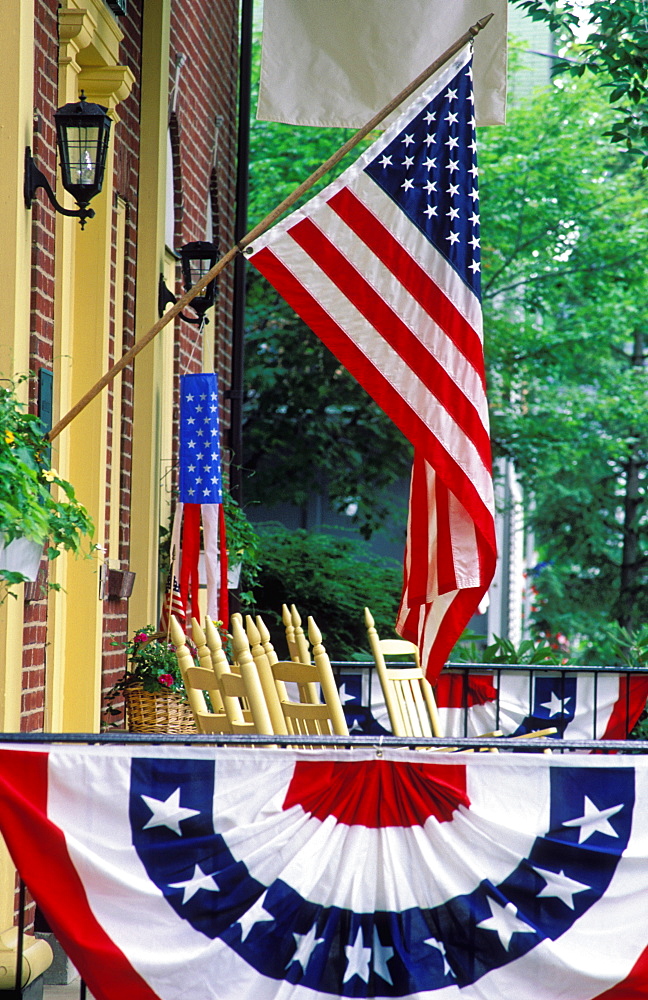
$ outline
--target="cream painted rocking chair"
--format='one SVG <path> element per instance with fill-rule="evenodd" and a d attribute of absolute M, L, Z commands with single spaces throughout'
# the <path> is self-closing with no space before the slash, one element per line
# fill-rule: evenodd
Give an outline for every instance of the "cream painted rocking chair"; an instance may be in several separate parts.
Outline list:
<path fill-rule="evenodd" d="M 263 693 L 254 666 L 246 663 L 243 669 L 238 662 L 236 672 L 228 661 L 222 646 L 221 638 L 216 627 L 209 617 L 205 617 L 205 634 L 212 661 L 213 669 L 219 686 L 225 712 L 229 722 L 231 732 L 237 734 L 258 734 L 269 735 L 273 732 Z"/>
<path fill-rule="evenodd" d="M 170 637 L 174 646 L 187 697 L 194 719 L 198 733 L 206 734 L 215 733 L 229 733 L 231 730 L 227 716 L 224 711 L 220 691 L 212 665 L 210 653 L 205 641 L 205 637 L 197 621 L 192 620 L 192 636 L 197 650 L 199 665 L 195 664 L 186 643 L 186 636 L 178 620 L 172 615 L 170 619 Z"/>
<path fill-rule="evenodd" d="M 370 647 L 387 707 L 393 734 L 400 737 L 441 737 L 438 713 L 433 691 L 421 668 L 418 648 L 415 644 L 399 639 L 379 639 L 371 611 L 365 607 L 364 614 Z M 385 656 L 406 655 L 413 659 L 416 666 L 387 666 Z"/>
<path fill-rule="evenodd" d="M 309 637 L 312 645 L 313 664 L 294 661 L 277 661 L 270 667 L 277 683 L 285 684 L 292 683 L 296 684 L 300 693 L 300 701 L 281 698 L 281 707 L 288 729 L 294 735 L 348 735 L 348 729 L 335 679 L 328 655 L 322 642 L 322 636 L 314 620 L 308 618 Z M 323 701 L 318 697 L 321 689 Z"/>

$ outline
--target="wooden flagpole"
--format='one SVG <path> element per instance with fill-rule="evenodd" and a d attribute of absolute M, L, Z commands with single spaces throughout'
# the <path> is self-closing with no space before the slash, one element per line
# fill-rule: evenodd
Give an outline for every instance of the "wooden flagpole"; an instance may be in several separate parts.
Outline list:
<path fill-rule="evenodd" d="M 374 116 L 260 222 L 223 255 L 215 265 L 187 292 L 122 356 L 51 430 L 47 439 L 52 442 L 92 400 L 155 338 L 162 329 L 191 303 L 192 299 L 200 293 L 206 285 L 220 273 L 235 256 L 273 225 L 290 207 L 364 138 L 402 104 L 438 70 L 485 27 L 494 15 L 490 13 L 479 20 L 471 27 Z"/>

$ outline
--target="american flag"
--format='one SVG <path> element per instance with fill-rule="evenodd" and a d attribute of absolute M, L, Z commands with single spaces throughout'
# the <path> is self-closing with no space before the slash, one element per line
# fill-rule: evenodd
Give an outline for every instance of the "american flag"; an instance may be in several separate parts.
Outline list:
<path fill-rule="evenodd" d="M 429 679 L 434 680 L 461 632 L 485 595 L 494 572 L 496 552 L 489 429 L 485 384 L 480 295 L 479 218 L 471 52 L 469 46 L 445 67 L 404 113 L 347 171 L 300 209 L 276 225 L 249 248 L 250 260 L 272 283 L 399 427 L 415 448 L 409 515 L 403 593 L 397 628 L 403 636 L 418 643 Z"/>
<path fill-rule="evenodd" d="M 208 612 L 213 618 L 227 616 L 227 587 L 222 585 L 223 574 L 226 580 L 227 563 L 222 486 L 220 444 L 218 386 L 217 375 L 212 373 L 182 375 L 180 379 L 179 501 L 183 506 L 182 558 L 180 576 L 180 592 L 185 609 L 191 607 L 192 615 L 199 619 L 199 558 L 201 547 L 200 527 L 202 522 L 208 597 Z M 216 593 L 220 591 L 220 603 L 216 604 Z M 220 563 L 220 575 L 216 570 Z"/>
<path fill-rule="evenodd" d="M 179 581 L 175 571 L 175 566 L 171 565 L 167 577 L 167 581 L 160 614 L 160 623 L 159 627 L 160 631 L 168 635 L 170 630 L 170 616 L 173 614 L 184 628 L 186 624 L 186 609 L 181 595 Z"/>

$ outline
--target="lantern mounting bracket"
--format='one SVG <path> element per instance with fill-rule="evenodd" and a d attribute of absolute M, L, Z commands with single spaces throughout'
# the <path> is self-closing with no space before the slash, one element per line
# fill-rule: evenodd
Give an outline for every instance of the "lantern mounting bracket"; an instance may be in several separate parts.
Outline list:
<path fill-rule="evenodd" d="M 168 288 L 165 281 L 164 275 L 161 273 L 159 277 L 158 290 L 158 312 L 160 319 L 165 312 L 167 305 L 176 303 L 177 299 Z M 198 325 L 210 322 L 205 316 L 192 317 L 181 311 L 178 315 L 186 322 L 194 325 Z"/>
<path fill-rule="evenodd" d="M 68 209 L 64 207 L 59 203 L 47 178 L 37 166 L 31 154 L 31 148 L 27 145 L 25 152 L 24 199 L 27 208 L 31 208 L 32 203 L 39 188 L 43 188 L 56 211 L 65 216 L 79 218 L 81 229 L 85 227 L 86 220 L 95 216 L 95 210 L 87 206 L 83 206 L 76 210 Z"/>

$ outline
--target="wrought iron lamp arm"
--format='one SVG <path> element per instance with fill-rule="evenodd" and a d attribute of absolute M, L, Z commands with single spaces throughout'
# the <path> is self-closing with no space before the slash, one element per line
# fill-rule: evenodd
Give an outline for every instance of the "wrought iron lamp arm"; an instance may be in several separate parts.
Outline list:
<path fill-rule="evenodd" d="M 60 214 L 70 217 L 79 218 L 82 230 L 85 225 L 86 220 L 95 216 L 95 210 L 86 206 L 81 206 L 76 210 L 67 209 L 59 203 L 47 178 L 36 165 L 31 153 L 31 148 L 27 145 L 25 153 L 24 200 L 27 208 L 31 208 L 33 200 L 38 189 L 43 188 L 46 192 L 51 203 Z"/>
<path fill-rule="evenodd" d="M 167 287 L 163 274 L 160 274 L 158 288 L 158 314 L 161 319 L 167 305 L 176 303 L 177 299 Z M 207 324 L 210 320 L 199 312 L 197 317 L 192 317 L 181 311 L 178 315 L 186 322 L 193 325 Z"/>

